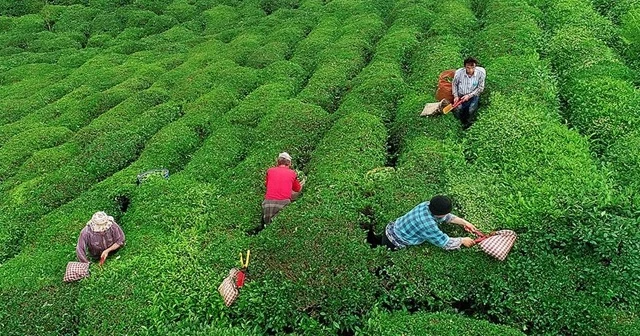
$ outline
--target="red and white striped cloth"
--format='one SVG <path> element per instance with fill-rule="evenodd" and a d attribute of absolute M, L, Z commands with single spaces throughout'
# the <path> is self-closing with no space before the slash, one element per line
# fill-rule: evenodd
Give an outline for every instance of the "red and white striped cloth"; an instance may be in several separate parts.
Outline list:
<path fill-rule="evenodd" d="M 218 288 L 219 293 L 220 293 L 224 300 L 225 305 L 228 307 L 232 305 L 238 297 L 239 293 L 238 289 L 236 285 L 236 279 L 239 269 L 235 268 L 230 270 L 228 277 L 226 277 Z"/>
<path fill-rule="evenodd" d="M 501 261 L 505 260 L 514 243 L 517 238 L 517 234 L 511 230 L 500 230 L 487 235 L 485 235 L 480 232 L 474 232 L 481 237 L 475 240 L 483 251 L 493 257 Z"/>
<path fill-rule="evenodd" d="M 67 265 L 65 274 L 63 280 L 65 282 L 73 282 L 89 276 L 89 262 L 69 262 Z"/>

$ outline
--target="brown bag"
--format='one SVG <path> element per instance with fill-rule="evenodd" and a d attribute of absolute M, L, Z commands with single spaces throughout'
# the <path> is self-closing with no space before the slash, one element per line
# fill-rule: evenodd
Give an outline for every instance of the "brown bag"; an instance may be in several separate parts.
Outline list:
<path fill-rule="evenodd" d="M 228 277 L 226 277 L 218 288 L 219 292 L 223 298 L 226 306 L 228 307 L 232 305 L 238 297 L 239 293 L 238 289 L 236 285 L 236 278 L 240 269 L 234 268 L 230 270 Z"/>
<path fill-rule="evenodd" d="M 442 72 L 439 76 L 438 82 L 438 86 L 435 98 L 439 101 L 445 98 L 449 103 L 453 103 L 452 83 L 455 75 L 455 69 L 450 69 L 452 70 L 447 70 Z"/>
<path fill-rule="evenodd" d="M 67 265 L 65 274 L 63 280 L 65 282 L 73 282 L 89 276 L 89 263 L 79 262 L 69 262 Z"/>

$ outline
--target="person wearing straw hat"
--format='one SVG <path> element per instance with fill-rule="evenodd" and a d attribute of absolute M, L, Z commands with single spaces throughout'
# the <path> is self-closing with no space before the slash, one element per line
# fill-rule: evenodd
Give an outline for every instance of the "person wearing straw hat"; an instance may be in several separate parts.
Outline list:
<path fill-rule="evenodd" d="M 262 203 L 262 225 L 264 226 L 271 223 L 272 218 L 281 210 L 293 200 L 297 199 L 307 179 L 298 182 L 297 173 L 291 169 L 292 158 L 286 151 L 278 155 L 276 162 L 276 166 L 268 169 L 266 175 L 266 191 L 264 200 Z"/>
<path fill-rule="evenodd" d="M 469 247 L 473 246 L 475 243 L 473 239 L 466 237 L 450 237 L 439 229 L 438 225 L 441 223 L 451 223 L 459 225 L 469 231 L 476 230 L 475 226 L 467 221 L 450 213 L 452 209 L 452 204 L 450 199 L 445 196 L 439 195 L 434 197 L 430 200 L 419 204 L 406 214 L 397 219 L 386 226 L 384 234 L 379 237 L 373 238 L 373 227 L 370 228 L 368 240 L 376 242 L 375 246 L 379 245 L 383 245 L 393 250 L 401 249 L 408 246 L 417 245 L 427 242 L 447 250 L 453 250 L 458 249 L 462 246 Z"/>
<path fill-rule="evenodd" d="M 100 211 L 93 214 L 91 219 L 81 231 L 76 248 L 77 259 L 81 262 L 89 262 L 86 251 L 88 250 L 90 256 L 94 259 L 100 259 L 102 263 L 108 257 L 109 253 L 114 251 L 125 245 L 125 235 L 119 225 L 115 222 L 113 217 L 107 215 L 105 212 Z"/>

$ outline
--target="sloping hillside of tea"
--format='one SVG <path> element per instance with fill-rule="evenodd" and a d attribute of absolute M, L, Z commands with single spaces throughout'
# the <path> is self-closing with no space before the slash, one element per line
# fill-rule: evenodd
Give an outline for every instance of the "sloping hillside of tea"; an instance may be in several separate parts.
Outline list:
<path fill-rule="evenodd" d="M 634 0 L 386 0 L 0 0 L 0 335 L 237 335 L 288 334 L 331 335 L 640 335 L 640 234 L 638 228 L 640 177 L 640 76 L 640 1 Z M 386 224 L 435 194 L 447 194 L 454 200 L 454 211 L 485 231 L 512 229 L 520 235 L 509 257 L 502 263 L 474 248 L 448 252 L 427 244 L 395 252 L 369 247 L 365 229 L 371 225 L 380 233 Z M 488 75 L 477 122 L 465 132 L 452 115 L 418 118 L 424 104 L 433 101 L 439 72 L 460 67 L 465 56 L 477 56 Z M 95 211 L 107 211 L 124 229 L 128 243 L 101 268 L 92 264 L 90 277 L 72 285 L 61 282 L 67 262 L 74 260 L 78 234 Z M 281 211 L 271 225 L 259 231 L 265 172 L 283 150 L 293 155 L 293 165 L 309 178 L 302 197 Z M 245 250 L 252 249 L 248 278 L 235 305 L 226 308 L 216 289 Z M 153 176 L 138 184 L 137 174 L 160 167 L 170 170 L 169 179 Z M 459 228 L 442 225 L 454 237 L 467 234 Z"/>

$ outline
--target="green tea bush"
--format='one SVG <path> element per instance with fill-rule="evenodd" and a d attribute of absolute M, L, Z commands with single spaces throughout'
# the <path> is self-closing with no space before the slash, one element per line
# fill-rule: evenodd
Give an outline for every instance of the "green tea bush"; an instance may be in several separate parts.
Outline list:
<path fill-rule="evenodd" d="M 139 8 L 143 10 L 148 10 L 153 12 L 158 15 L 162 15 L 165 8 L 174 1 L 172 0 L 134 0 L 132 5 Z"/>
<path fill-rule="evenodd" d="M 150 35 L 159 34 L 169 29 L 179 23 L 176 19 L 171 16 L 165 15 L 158 15 L 149 20 L 149 22 L 145 26 L 145 34 Z"/>
<path fill-rule="evenodd" d="M 11 242 L 2 252 L 3 260 L 18 251 L 22 231 L 16 224 L 28 219 L 34 220 L 74 198 L 80 193 L 88 189 L 92 183 L 99 181 L 123 168 L 139 155 L 146 141 L 165 124 L 178 117 L 180 111 L 175 105 L 167 104 L 144 112 L 136 118 L 132 119 L 133 123 L 126 127 L 122 127 L 112 132 L 106 132 L 92 140 L 87 141 L 87 136 L 77 136 L 73 141 L 86 141 L 80 153 L 67 165 L 58 170 L 31 181 L 27 181 L 8 194 L 12 197 L 6 203 L 8 208 L 15 209 L 15 216 L 5 232 L 9 232 L 8 238 L 3 236 L 3 240 L 7 239 Z M 111 126 L 118 124 L 111 120 Z M 106 120 L 103 115 L 101 119 Z"/>
<path fill-rule="evenodd" d="M 318 54 L 336 40 L 341 35 L 341 30 L 339 29 L 340 23 L 335 17 L 324 17 L 318 24 L 297 46 L 292 56 L 291 61 L 301 65 L 306 70 L 311 73 L 316 67 L 318 63 Z"/>
<path fill-rule="evenodd" d="M 258 73 L 259 82 L 266 84 L 271 83 L 287 83 L 292 86 L 293 92 L 299 92 L 306 78 L 306 71 L 299 65 L 289 61 L 277 61 L 260 70 L 259 75 Z"/>
<path fill-rule="evenodd" d="M 92 7 L 98 8 L 102 10 L 107 10 L 116 7 L 120 7 L 125 6 L 131 4 L 133 0 L 88 0 L 89 6 Z"/>
<path fill-rule="evenodd" d="M 56 146 L 67 140 L 72 133 L 69 129 L 62 127 L 50 127 L 46 128 L 35 128 L 19 134 L 13 137 L 0 148 L 0 179 L 5 180 L 14 170 L 18 166 L 34 152 L 42 149 Z"/>
<path fill-rule="evenodd" d="M 276 82 L 263 85 L 258 88 L 245 97 L 241 103 L 233 109 L 225 116 L 231 123 L 243 125 L 250 127 L 256 127 L 259 121 L 268 111 L 272 111 L 279 104 L 294 96 L 294 91 L 292 86 Z"/>
<path fill-rule="evenodd" d="M 480 10 L 481 21 L 491 25 L 504 24 L 516 21 L 533 21 L 538 24 L 542 22 L 543 18 L 543 12 L 538 8 L 532 6 L 525 2 L 515 1 L 513 2 L 493 2 L 478 4 L 482 7 Z"/>
<path fill-rule="evenodd" d="M 37 0 L 13 1 L 9 0 L 5 0 L 0 3 L 0 15 L 7 16 L 25 16 L 23 15 L 38 13 L 44 4 L 42 1 Z"/>
<path fill-rule="evenodd" d="M 0 97 L 4 98 L 9 97 L 13 99 L 29 97 L 35 93 L 40 89 L 44 88 L 67 76 L 70 71 L 56 65 L 48 64 L 29 64 L 6 71 L 1 75 L 0 80 L 3 84 L 0 88 Z"/>
<path fill-rule="evenodd" d="M 399 1 L 389 15 L 389 20 L 393 22 L 393 26 L 405 28 L 415 27 L 422 32 L 426 32 L 429 28 L 435 18 L 434 12 L 422 4 L 414 4 L 409 1 Z"/>
<path fill-rule="evenodd" d="M 294 9 L 300 7 L 300 0 L 260 0 L 260 8 L 268 15 L 281 9 Z"/>
<path fill-rule="evenodd" d="M 486 60 L 491 59 L 497 56 L 508 55 L 516 56 L 536 54 L 542 43 L 542 31 L 534 21 L 530 20 L 524 21 L 515 21 L 499 24 L 488 24 L 482 31 L 478 33 L 477 42 L 474 47 L 474 54 L 481 60 Z"/>
<path fill-rule="evenodd" d="M 181 23 L 186 22 L 191 20 L 198 14 L 198 10 L 196 6 L 191 1 L 187 0 L 174 0 L 164 9 L 163 13 L 173 17 Z"/>
<path fill-rule="evenodd" d="M 255 131 L 254 147 L 267 152 L 271 149 L 276 155 L 280 147 L 284 148 L 293 153 L 292 155 L 304 156 L 308 156 L 329 127 L 329 117 L 326 111 L 312 104 L 308 104 L 296 99 L 292 99 L 279 104 L 272 108 L 271 111 L 262 118 Z"/>
<path fill-rule="evenodd" d="M 117 12 L 113 12 L 99 12 L 91 22 L 90 27 L 90 33 L 92 37 L 97 34 L 107 34 L 113 37 L 117 36 L 126 26 L 123 17 Z"/>
<path fill-rule="evenodd" d="M 372 62 L 382 61 L 402 65 L 406 64 L 419 44 L 418 38 L 419 30 L 414 27 L 409 28 L 400 28 L 391 31 L 382 37 L 376 46 L 375 53 Z M 401 27 L 400 23 L 394 21 L 394 26 Z"/>
<path fill-rule="evenodd" d="M 239 15 L 233 7 L 224 5 L 220 5 L 213 8 L 202 13 L 203 19 L 205 23 L 205 34 L 213 34 L 218 33 L 226 29 L 232 28 L 237 22 Z"/>
<path fill-rule="evenodd" d="M 48 32 L 44 32 L 37 34 L 37 38 L 29 44 L 28 50 L 35 52 L 49 52 L 64 49 L 72 49 L 77 50 L 83 47 L 84 37 L 76 34 L 56 34 Z M 83 40 L 78 40 L 80 36 Z"/>
<path fill-rule="evenodd" d="M 242 66 L 250 66 L 250 61 L 257 69 L 261 63 L 253 59 L 257 54 L 264 58 L 273 57 L 273 55 L 261 55 L 259 51 L 260 49 L 265 47 L 263 41 L 264 36 L 256 34 L 249 33 L 239 35 L 229 42 L 228 55 L 232 60 Z M 277 50 L 275 50 L 262 49 L 266 51 L 270 51 L 277 56 Z"/>
<path fill-rule="evenodd" d="M 371 47 L 372 43 L 378 39 L 384 24 L 375 16 L 369 16 L 365 18 L 359 16 L 356 22 L 346 25 L 345 27 L 353 26 L 355 33 L 344 35 L 330 47 L 324 50 L 318 57 L 319 66 L 299 96 L 303 101 L 319 105 L 328 111 L 335 111 L 342 96 L 347 89 L 348 80 L 355 76 L 365 65 L 365 57 Z M 356 26 L 367 27 L 367 30 L 355 30 Z"/>
<path fill-rule="evenodd" d="M 374 312 L 372 317 L 368 320 L 366 327 L 361 331 L 365 334 L 376 335 L 397 335 L 401 334 L 426 335 L 455 335 L 459 334 L 470 335 L 525 335 L 520 331 L 504 326 L 497 325 L 484 321 L 480 321 L 459 315 L 455 314 L 437 313 L 418 313 L 410 314 L 406 312 L 384 313 Z"/>
<path fill-rule="evenodd" d="M 630 59 L 636 62 L 640 62 L 640 57 L 637 56 L 640 52 L 640 4 L 625 13 L 622 17 L 621 30 L 620 34 L 622 39 L 629 45 L 629 49 L 628 53 Z"/>
<path fill-rule="evenodd" d="M 638 152 L 640 148 L 640 138 L 637 129 L 627 134 L 623 134 L 612 144 L 610 146 L 606 152 L 604 159 L 606 162 L 610 162 L 615 166 L 613 170 L 615 175 L 615 180 L 618 181 L 620 186 L 634 193 L 638 189 L 637 185 L 638 181 L 636 177 L 640 175 L 638 161 L 639 156 Z M 637 202 L 633 206 L 638 207 Z"/>
<path fill-rule="evenodd" d="M 571 123 L 584 134 L 589 134 L 593 145 L 593 150 L 597 153 L 603 153 L 611 143 L 633 130 L 638 129 L 637 124 L 639 116 L 632 112 L 640 103 L 640 95 L 637 91 L 629 82 L 607 77 L 600 77 L 589 80 L 582 80 L 571 83 L 570 92 L 566 92 L 565 96 L 571 112 Z"/>
<path fill-rule="evenodd" d="M 125 28 L 144 28 L 147 23 L 153 18 L 157 16 L 154 12 L 146 10 L 130 8 L 131 7 L 121 7 L 116 9 L 116 13 L 120 16 L 125 24 Z"/>
<path fill-rule="evenodd" d="M 61 10 L 53 26 L 53 31 L 58 32 L 74 32 L 89 35 L 91 32 L 91 23 L 98 13 L 98 10 L 80 5 L 74 5 L 72 6 L 68 6 Z"/>
<path fill-rule="evenodd" d="M 351 17 L 367 13 L 375 14 L 384 17 L 384 13 L 378 12 L 376 9 L 376 2 L 367 0 L 358 0 L 354 1 L 344 0 L 334 0 L 326 3 L 324 9 L 325 15 L 335 17 L 342 21 L 349 19 Z"/>
<path fill-rule="evenodd" d="M 478 23 L 468 4 L 462 1 L 458 1 L 454 2 L 447 2 L 438 4 L 438 10 L 429 29 L 426 33 L 427 37 L 434 36 L 454 35 L 460 37 L 477 29 Z"/>
<path fill-rule="evenodd" d="M 106 34 L 98 34 L 91 36 L 87 41 L 87 47 L 92 48 L 100 48 L 107 47 L 113 39 L 114 38 L 110 35 Z"/>
<path fill-rule="evenodd" d="M 207 136 L 215 131 L 212 127 L 213 121 L 218 119 L 237 104 L 239 93 L 225 88 L 217 88 L 194 102 L 184 106 L 184 116 L 178 120 L 166 126 L 150 139 L 140 157 L 136 162 L 132 164 L 131 169 L 142 171 L 157 167 L 163 167 L 168 169 L 172 172 L 182 170 L 192 157 L 194 152 L 200 148 Z"/>
<path fill-rule="evenodd" d="M 550 8 L 545 11 L 545 22 L 547 26 L 552 32 L 556 32 L 560 29 L 564 27 L 584 28 L 584 29 L 592 32 L 596 38 L 608 43 L 612 43 L 617 36 L 616 31 L 611 22 L 597 13 L 592 7 L 590 2 L 585 2 L 574 0 L 553 1 Z"/>
<path fill-rule="evenodd" d="M 286 55 L 290 56 L 295 47 L 306 35 L 306 33 L 303 27 L 295 26 L 274 30 L 265 38 L 269 41 L 274 41 L 271 43 L 281 43 L 287 46 L 288 49 Z"/>
<path fill-rule="evenodd" d="M 537 99 L 545 106 L 552 107 L 555 109 L 548 109 L 549 115 L 558 119 L 559 116 L 556 109 L 559 105 L 557 80 L 550 71 L 550 62 L 547 60 L 541 60 L 537 54 L 533 53 L 532 54 L 520 56 L 503 56 L 490 59 L 486 68 L 488 73 L 491 73 L 492 80 L 486 82 L 486 90 L 490 92 L 496 91 L 504 93 L 522 93 L 533 99 Z"/>
<path fill-rule="evenodd" d="M 22 118 L 12 123 L 0 126 L 0 145 L 2 145 L 11 139 L 11 137 L 17 134 L 36 127 L 47 126 L 47 121 L 56 116 L 61 111 L 76 105 L 78 100 L 81 100 L 91 95 L 96 93 L 96 91 L 85 86 L 77 88 L 55 101 L 38 110 L 28 114 Z"/>
<path fill-rule="evenodd" d="M 362 204 L 356 185 L 357 181 L 366 171 L 382 164 L 384 160 L 385 129 L 379 118 L 355 111 L 337 121 L 314 150 L 308 169 L 313 181 L 305 193 L 315 196 L 307 196 L 284 209 L 269 227 L 261 233 L 255 247 L 256 255 L 269 255 L 269 258 L 256 260 L 253 268 L 256 273 L 256 280 L 253 287 L 247 287 L 238 305 L 239 314 L 266 327 L 263 331 L 282 332 L 286 326 L 298 326 L 305 314 L 319 321 L 333 330 L 351 330 L 359 323 L 356 316 L 367 309 L 378 292 L 375 276 L 367 269 L 375 263 L 368 254 L 369 247 L 361 243 L 360 229 L 354 226 L 357 210 Z M 321 201 L 339 198 L 341 203 Z M 268 288 L 271 295 L 265 296 L 262 288 Z M 296 212 L 296 207 L 304 207 L 305 212 Z"/>
<path fill-rule="evenodd" d="M 617 1 L 603 0 L 594 0 L 593 5 L 599 12 L 610 19 L 615 24 L 620 24 L 623 19 L 622 18 L 625 14 L 637 7 L 640 3 L 638 0 L 621 0 Z"/>
<path fill-rule="evenodd" d="M 441 36 L 435 36 L 420 44 L 415 51 L 412 58 L 408 63 L 409 73 L 407 82 L 416 90 L 431 92 L 436 93 L 438 76 L 441 72 L 448 69 L 456 69 L 461 67 L 463 58 L 461 55 L 463 40 L 457 36 L 451 35 L 445 35 Z M 432 62 L 431 59 L 437 59 L 443 62 Z"/>
<path fill-rule="evenodd" d="M 18 99 L 7 99 L 0 103 L 0 111 L 2 112 L 0 115 L 3 125 L 15 122 L 24 117 L 50 103 L 54 102 L 73 90 L 74 86 L 67 83 L 58 83 L 37 92 L 35 96 Z M 4 143 L 2 142 L 8 139 L 0 139 L 0 143 Z"/>
<path fill-rule="evenodd" d="M 202 95 L 208 92 L 214 87 L 220 83 L 224 83 L 225 87 L 247 94 L 257 86 L 257 78 L 254 70 L 249 68 L 239 66 L 230 60 L 218 61 L 195 73 L 191 74 L 189 78 L 175 86 L 174 97 L 171 97 L 178 101 L 193 101 Z"/>
<path fill-rule="evenodd" d="M 388 123 L 393 119 L 397 102 L 402 98 L 405 93 L 407 88 L 404 82 L 401 68 L 401 64 L 396 64 L 384 62 L 373 62 L 368 66 L 356 77 L 352 81 L 353 88 L 344 99 L 340 107 L 336 113 L 340 115 L 346 111 L 362 109 L 380 117 L 384 122 Z"/>
<path fill-rule="evenodd" d="M 87 125 L 95 118 L 108 111 L 138 92 L 148 87 L 148 83 L 140 82 L 132 78 L 134 80 L 128 80 L 108 90 L 90 96 L 80 101 L 67 109 L 63 113 L 56 115 L 51 124 L 64 126 L 74 130 L 78 130 Z"/>
<path fill-rule="evenodd" d="M 36 152 L 30 157 L 16 170 L 14 175 L 8 179 L 4 181 L 1 190 L 4 192 L 12 189 L 22 183 L 36 178 L 37 177 L 57 170 L 72 160 L 79 152 L 79 145 L 67 142 L 56 147 L 49 148 L 40 150 Z"/>
<path fill-rule="evenodd" d="M 568 27 L 559 29 L 550 40 L 547 54 L 550 58 L 554 67 L 560 76 L 561 80 L 568 78 L 589 68 L 595 65 L 602 64 L 621 63 L 611 49 L 606 47 L 604 42 L 594 37 L 589 31 L 579 28 Z"/>

